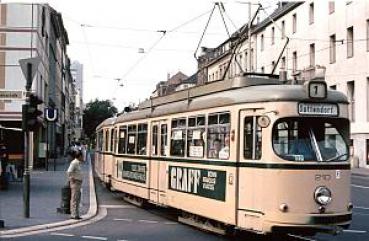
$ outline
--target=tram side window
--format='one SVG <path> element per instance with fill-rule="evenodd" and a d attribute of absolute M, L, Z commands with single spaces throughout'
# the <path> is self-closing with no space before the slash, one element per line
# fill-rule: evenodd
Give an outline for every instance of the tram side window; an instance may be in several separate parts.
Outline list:
<path fill-rule="evenodd" d="M 105 136 L 104 140 L 105 142 L 104 151 L 108 151 L 109 141 L 109 132 L 107 129 L 105 132 Z"/>
<path fill-rule="evenodd" d="M 181 156 L 181 157 L 185 156 L 185 150 L 186 130 L 186 121 L 185 117 L 180 119 L 173 119 L 172 121 L 171 140 L 171 145 L 170 154 L 173 156 Z"/>
<path fill-rule="evenodd" d="M 118 132 L 117 128 L 115 128 L 113 134 L 113 148 L 112 150 L 115 154 L 117 150 L 117 132 Z"/>
<path fill-rule="evenodd" d="M 215 113 L 213 114 L 209 114 L 208 119 L 208 127 L 207 131 L 208 137 L 207 141 L 208 147 L 208 158 L 217 159 L 229 159 L 230 149 L 230 113 Z"/>
<path fill-rule="evenodd" d="M 98 132 L 97 143 L 97 149 L 100 151 L 102 151 L 103 143 L 103 132 L 101 131 Z"/>
<path fill-rule="evenodd" d="M 136 140 L 136 134 L 137 126 L 135 125 L 129 125 L 128 128 L 128 133 L 127 150 L 127 154 L 135 154 Z"/>
<path fill-rule="evenodd" d="M 136 153 L 139 155 L 146 155 L 147 151 L 146 152 L 147 136 L 147 124 L 138 124 L 138 128 L 137 143 L 137 148 Z"/>
<path fill-rule="evenodd" d="M 111 129 L 110 132 L 110 152 L 113 152 L 114 140 L 114 129 Z"/>
<path fill-rule="evenodd" d="M 257 116 L 252 116 L 254 117 L 246 117 L 244 121 L 244 158 L 247 159 L 252 159 L 257 160 L 261 159 L 262 150 L 262 131 L 261 127 L 257 124 Z"/>
<path fill-rule="evenodd" d="M 158 155 L 158 126 L 156 125 L 155 124 L 152 128 L 152 147 L 151 154 L 155 156 Z"/>
<path fill-rule="evenodd" d="M 167 124 L 162 124 L 161 127 L 161 147 L 160 145 L 161 156 L 167 156 L 168 150 L 168 131 Z"/>
<path fill-rule="evenodd" d="M 188 153 L 187 154 L 188 157 L 201 157 L 201 159 L 204 155 L 204 150 L 205 144 L 204 140 L 205 126 L 205 116 L 199 116 L 195 117 L 190 117 L 188 120 L 187 141 L 187 149 Z"/>
<path fill-rule="evenodd" d="M 127 153 L 126 152 L 126 142 L 127 134 L 127 130 L 126 126 L 122 126 L 124 127 L 120 127 L 119 132 L 119 136 L 118 149 L 118 153 L 123 154 Z"/>

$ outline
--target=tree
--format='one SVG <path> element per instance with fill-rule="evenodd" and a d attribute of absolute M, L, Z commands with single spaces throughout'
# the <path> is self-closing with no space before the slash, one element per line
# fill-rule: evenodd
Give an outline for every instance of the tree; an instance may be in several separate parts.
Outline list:
<path fill-rule="evenodd" d="M 116 114 L 118 113 L 118 111 L 116 107 L 111 104 L 113 103 L 109 100 L 100 100 L 96 99 L 92 101 L 88 102 L 84 111 L 83 122 L 84 131 L 86 135 L 90 140 L 94 138 L 95 136 L 95 131 L 97 126 L 106 119 L 112 117 Z"/>

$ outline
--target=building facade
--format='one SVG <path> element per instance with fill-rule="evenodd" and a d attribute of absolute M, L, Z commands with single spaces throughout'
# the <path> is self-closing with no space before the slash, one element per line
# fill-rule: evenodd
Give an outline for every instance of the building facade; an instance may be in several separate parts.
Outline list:
<path fill-rule="evenodd" d="M 83 65 L 77 61 L 74 61 L 71 66 L 71 73 L 73 80 L 74 89 L 75 89 L 74 97 L 75 109 L 74 107 L 75 112 L 74 119 L 73 118 L 74 129 L 72 133 L 72 140 L 78 140 L 83 139 L 83 113 L 84 109 L 83 92 Z"/>
<path fill-rule="evenodd" d="M 311 0 L 303 2 L 289 2 L 281 3 L 277 9 L 265 20 L 251 25 L 249 39 L 248 30 L 241 34 L 243 41 L 231 62 L 229 70 L 226 74 L 226 78 L 232 77 L 245 72 L 254 72 L 271 73 L 274 68 L 274 74 L 286 73 L 288 79 L 293 79 L 301 83 L 313 76 L 317 70 L 324 69 L 326 81 L 329 87 L 347 94 L 350 103 L 349 114 L 351 122 L 351 143 L 354 156 L 358 157 L 360 167 L 369 167 L 369 33 L 369 1 L 323 1 Z M 203 54 L 199 59 L 199 64 L 202 68 L 198 73 L 206 73 L 207 81 L 220 80 L 231 58 L 230 47 L 235 43 L 234 39 L 229 39 L 211 51 Z"/>
<path fill-rule="evenodd" d="M 70 122 L 72 109 L 70 103 L 70 96 L 73 91 L 71 84 L 72 82 L 70 71 L 70 61 L 67 55 L 67 46 L 69 42 L 67 33 L 65 29 L 61 15 L 47 4 L 31 4 L 9 3 L 5 4 L 0 4 L 0 51 L 0 88 L 4 90 L 25 90 L 25 78 L 18 63 L 19 59 L 35 57 L 39 57 L 41 61 L 36 72 L 32 87 L 32 92 L 44 101 L 40 106 L 40 110 L 44 111 L 46 107 L 58 110 L 58 119 L 54 122 L 49 122 L 41 115 L 42 125 L 33 133 L 34 139 L 34 144 L 33 148 L 35 165 L 42 164 L 47 156 L 55 156 L 58 154 L 63 154 L 65 148 L 69 142 L 67 133 L 71 127 Z M 21 113 L 23 101 L 0 102 L 0 124 L 6 127 L 21 127 L 22 117 Z M 16 143 L 12 142 L 7 145 L 10 151 L 15 150 Z M 5 135 L 13 135 L 10 133 L 5 133 L 2 137 L 2 141 L 6 143 L 10 139 Z M 18 147 L 24 145 L 22 136 L 18 141 Z M 23 157 L 18 155 L 15 159 L 22 159 Z"/>

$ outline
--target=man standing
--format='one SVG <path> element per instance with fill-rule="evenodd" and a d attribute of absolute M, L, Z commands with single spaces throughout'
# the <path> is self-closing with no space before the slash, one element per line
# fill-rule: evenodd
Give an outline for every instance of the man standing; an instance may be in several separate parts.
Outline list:
<path fill-rule="evenodd" d="M 71 191 L 71 199 L 70 203 L 71 213 L 71 218 L 74 219 L 81 219 L 80 217 L 79 208 L 81 197 L 82 174 L 81 169 L 81 164 L 83 160 L 83 156 L 81 151 L 79 150 L 75 150 L 74 153 L 74 158 L 69 167 L 67 171 L 67 173 L 70 185 Z"/>

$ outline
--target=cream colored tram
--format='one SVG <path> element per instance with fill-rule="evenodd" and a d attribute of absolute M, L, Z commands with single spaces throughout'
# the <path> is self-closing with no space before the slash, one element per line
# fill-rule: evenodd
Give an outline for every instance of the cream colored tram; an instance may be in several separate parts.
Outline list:
<path fill-rule="evenodd" d="M 313 80 L 304 85 L 287 85 L 272 77 L 254 76 L 245 76 L 193 88 L 163 97 L 154 98 L 141 104 L 138 110 L 123 114 L 113 120 L 107 120 L 97 128 L 98 148 L 95 166 L 102 180 L 116 190 L 124 192 L 130 200 L 137 203 L 148 202 L 181 210 L 183 214 L 179 219 L 183 222 L 221 233 L 230 228 L 252 231 L 261 234 L 280 232 L 296 233 L 335 232 L 348 227 L 351 221 L 352 209 L 350 193 L 350 166 L 348 160 L 349 123 L 346 98 L 340 91 L 328 90 L 324 80 Z"/>

